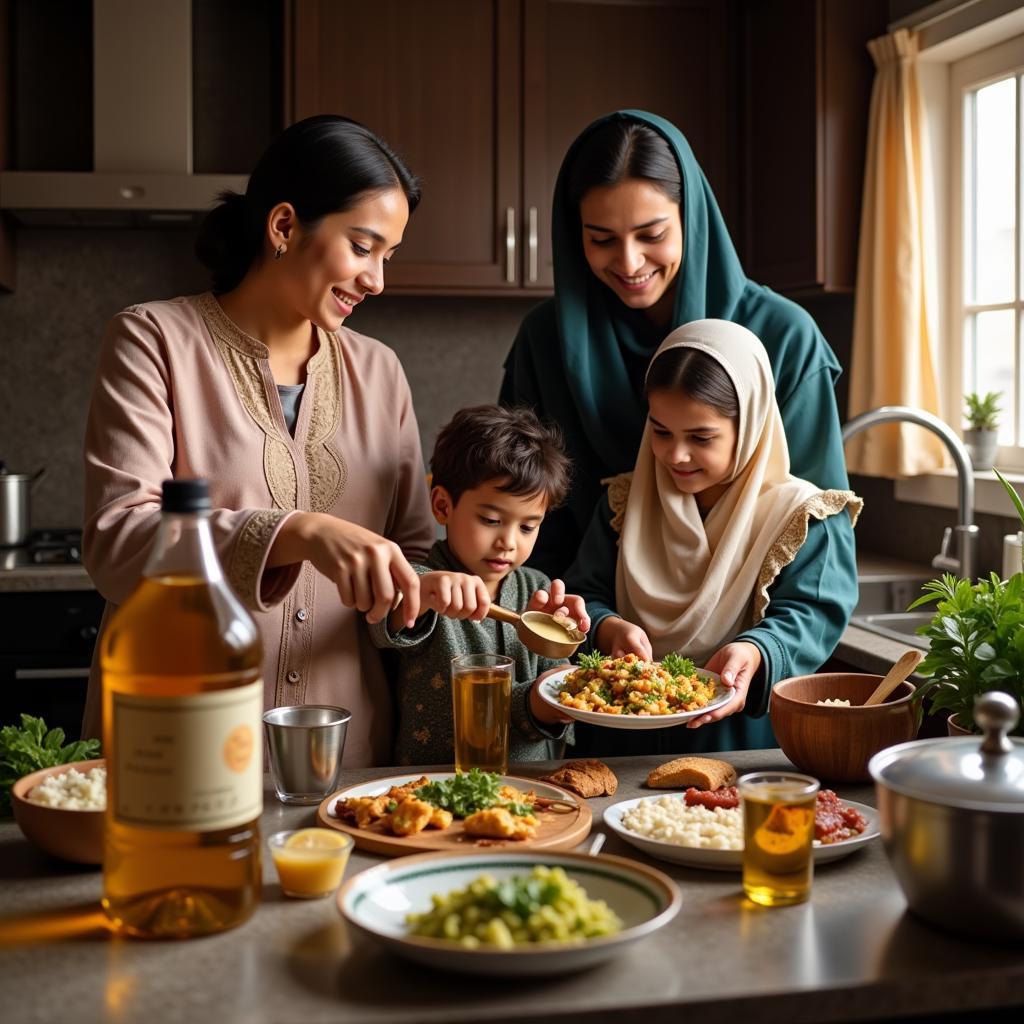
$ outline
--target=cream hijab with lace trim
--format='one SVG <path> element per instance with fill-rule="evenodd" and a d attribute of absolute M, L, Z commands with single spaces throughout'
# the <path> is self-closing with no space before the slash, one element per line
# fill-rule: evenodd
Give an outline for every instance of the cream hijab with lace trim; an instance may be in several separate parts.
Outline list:
<path fill-rule="evenodd" d="M 767 589 L 784 566 L 791 562 L 806 538 L 809 515 L 822 520 L 847 508 L 855 523 L 862 501 L 849 491 L 824 491 L 790 474 L 788 451 L 768 356 L 758 338 L 746 328 L 730 322 L 710 319 L 691 322 L 673 331 L 659 347 L 653 359 L 670 348 L 685 347 L 706 352 L 722 365 L 736 389 L 739 407 L 736 448 L 727 488 L 703 521 L 694 496 L 678 491 L 668 471 L 653 457 L 648 420 L 626 501 L 616 576 L 617 613 L 644 628 L 650 637 L 655 657 L 678 650 L 702 666 L 711 654 L 762 618 L 768 602 Z"/>

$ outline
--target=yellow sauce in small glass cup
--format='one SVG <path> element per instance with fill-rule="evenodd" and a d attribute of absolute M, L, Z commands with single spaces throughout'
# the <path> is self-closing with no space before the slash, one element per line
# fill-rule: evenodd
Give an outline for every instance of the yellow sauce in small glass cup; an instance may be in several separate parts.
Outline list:
<path fill-rule="evenodd" d="M 339 886 L 353 846 L 353 839 L 346 834 L 323 828 L 308 828 L 274 833 L 267 840 L 283 893 L 289 897 L 310 899 L 327 896 L 334 892 Z"/>

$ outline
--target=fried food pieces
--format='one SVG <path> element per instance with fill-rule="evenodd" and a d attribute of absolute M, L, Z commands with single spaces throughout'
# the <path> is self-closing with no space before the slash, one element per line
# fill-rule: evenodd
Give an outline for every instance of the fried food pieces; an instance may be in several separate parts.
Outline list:
<path fill-rule="evenodd" d="M 514 815 L 505 807 L 500 806 L 477 811 L 464 820 L 464 828 L 467 835 L 484 838 L 509 839 L 518 841 L 536 838 L 538 821 L 533 815 Z"/>
<path fill-rule="evenodd" d="M 568 762 L 549 775 L 541 776 L 540 781 L 549 782 L 576 793 L 585 798 L 614 794 L 617 790 L 618 780 L 614 773 L 604 762 L 594 759 L 583 759 Z"/>
<path fill-rule="evenodd" d="M 339 819 L 362 830 L 378 825 L 387 833 L 402 837 L 415 835 L 426 829 L 445 830 L 453 824 L 454 816 L 451 811 L 434 805 L 430 800 L 416 795 L 430 781 L 426 776 L 391 788 L 387 792 L 373 796 L 343 798 L 336 801 L 334 810 Z M 531 813 L 538 800 L 534 791 L 525 792 L 503 784 L 497 792 L 499 804 L 476 811 L 465 818 L 466 835 L 498 839 L 526 840 L 536 838 L 538 821 Z"/>
<path fill-rule="evenodd" d="M 400 786 L 391 787 L 386 793 L 370 797 L 354 797 L 336 800 L 334 810 L 340 820 L 364 830 L 379 821 L 396 835 L 412 835 L 426 828 L 444 829 L 450 825 L 452 820 L 451 814 L 414 797 L 414 792 L 430 781 L 425 775 Z"/>

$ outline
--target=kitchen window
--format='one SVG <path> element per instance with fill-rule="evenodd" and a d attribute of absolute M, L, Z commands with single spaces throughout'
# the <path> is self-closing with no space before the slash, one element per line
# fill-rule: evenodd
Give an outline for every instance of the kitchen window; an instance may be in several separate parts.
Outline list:
<path fill-rule="evenodd" d="M 1022 120 L 1024 116 L 1024 36 L 1020 36 L 950 65 L 951 239 L 950 301 L 947 338 L 947 398 L 950 410 L 962 410 L 965 392 L 1001 392 L 998 463 L 1001 467 L 1024 470 L 1024 218 L 1024 157 L 1022 153 Z"/>

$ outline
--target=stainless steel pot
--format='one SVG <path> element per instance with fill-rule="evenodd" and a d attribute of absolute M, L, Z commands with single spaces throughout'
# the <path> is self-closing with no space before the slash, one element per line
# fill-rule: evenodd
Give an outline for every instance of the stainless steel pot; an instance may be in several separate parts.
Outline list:
<path fill-rule="evenodd" d="M 953 931 L 978 937 L 1024 940 L 1024 740 L 1008 737 L 1021 715 L 1017 703 L 1008 693 L 990 692 L 977 699 L 974 718 L 984 731 L 984 737 L 926 739 L 900 744 L 874 755 L 868 769 L 875 781 L 882 836 L 889 858 L 911 910 L 927 921 Z"/>
<path fill-rule="evenodd" d="M 8 472 L 4 463 L 0 460 L 0 548 L 21 545 L 28 541 L 31 530 L 31 489 L 45 474 L 45 468 L 31 475 Z"/>

